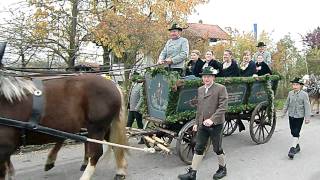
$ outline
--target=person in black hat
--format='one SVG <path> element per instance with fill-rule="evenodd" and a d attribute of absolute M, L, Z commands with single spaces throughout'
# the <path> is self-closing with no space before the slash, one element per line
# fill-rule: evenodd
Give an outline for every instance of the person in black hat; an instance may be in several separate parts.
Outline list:
<path fill-rule="evenodd" d="M 259 55 L 262 55 L 264 60 L 266 64 L 270 67 L 272 66 L 271 53 L 267 51 L 266 50 L 266 44 L 263 42 L 259 42 L 257 46 L 255 46 L 259 49 L 258 50 L 254 55 L 253 59 L 256 63 L 257 59 L 258 54 Z"/>
<path fill-rule="evenodd" d="M 226 159 L 225 154 L 222 148 L 222 139 L 223 127 L 225 120 L 225 113 L 227 109 L 228 94 L 225 86 L 214 82 L 215 81 L 215 77 L 218 71 L 212 67 L 209 66 L 204 68 L 201 74 L 204 85 L 198 88 L 198 98 L 197 111 L 195 120 L 196 122 L 193 127 L 193 131 L 197 131 L 195 151 L 192 161 L 192 164 L 187 173 L 179 175 L 178 178 L 181 180 L 196 180 L 196 175 L 198 167 L 202 160 L 204 156 L 204 152 L 206 148 L 209 137 L 212 143 L 214 152 L 218 155 L 218 161 L 219 167 L 215 174 L 213 175 L 213 179 L 221 179 L 227 175 L 226 163 Z"/>
<path fill-rule="evenodd" d="M 311 112 L 309 99 L 308 94 L 304 91 L 302 89 L 304 83 L 302 79 L 296 77 L 291 81 L 293 90 L 289 92 L 283 111 L 283 117 L 288 111 L 289 118 L 289 122 L 291 133 L 293 137 L 293 139 L 292 146 L 290 147 L 288 155 L 290 159 L 293 159 L 296 153 L 300 152 L 300 148 L 299 141 L 300 133 L 303 122 L 307 124 L 310 122 L 310 118 Z"/>
<path fill-rule="evenodd" d="M 170 38 L 167 42 L 165 46 L 159 55 L 158 64 L 163 64 L 167 67 L 166 68 L 170 70 L 177 71 L 182 75 L 183 74 L 185 62 L 188 57 L 189 51 L 189 43 L 187 39 L 180 36 L 183 28 L 178 25 L 179 24 L 173 23 L 171 27 L 170 29 L 169 27 L 170 34 Z"/>

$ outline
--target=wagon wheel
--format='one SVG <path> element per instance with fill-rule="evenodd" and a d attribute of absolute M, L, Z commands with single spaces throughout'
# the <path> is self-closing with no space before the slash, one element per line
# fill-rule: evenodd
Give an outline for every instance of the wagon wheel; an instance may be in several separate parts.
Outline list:
<path fill-rule="evenodd" d="M 229 119 L 227 118 L 224 124 L 223 130 L 223 134 L 224 136 L 228 136 L 232 134 L 237 128 L 238 126 L 237 119 Z"/>
<path fill-rule="evenodd" d="M 144 125 L 143 129 L 146 130 L 153 130 L 157 128 L 158 127 L 162 127 L 162 125 L 151 121 L 146 121 L 146 123 Z M 165 143 L 169 145 L 169 143 L 170 145 L 173 139 L 174 138 L 170 136 L 166 136 L 164 133 L 160 135 L 157 135 L 157 137 L 163 140 L 164 140 Z M 145 145 L 149 148 L 152 147 L 156 146 L 155 145 L 151 145 L 148 141 L 144 140 Z"/>
<path fill-rule="evenodd" d="M 183 126 L 179 133 L 176 145 L 177 152 L 179 156 L 182 161 L 189 165 L 192 163 L 192 159 L 195 151 L 196 139 L 196 132 L 193 132 L 192 130 L 194 123 L 195 125 L 195 120 L 191 120 Z M 209 149 L 211 142 L 209 138 L 208 144 L 204 153 L 204 156 L 206 153 Z"/>
<path fill-rule="evenodd" d="M 268 116 L 268 110 L 269 112 L 268 106 L 268 102 L 263 102 L 259 104 L 258 104 L 252 113 L 250 121 L 250 133 L 252 140 L 258 144 L 262 144 L 268 142 L 270 139 L 275 129 L 276 123 L 276 114 L 274 111 L 273 115 L 273 118 Z"/>

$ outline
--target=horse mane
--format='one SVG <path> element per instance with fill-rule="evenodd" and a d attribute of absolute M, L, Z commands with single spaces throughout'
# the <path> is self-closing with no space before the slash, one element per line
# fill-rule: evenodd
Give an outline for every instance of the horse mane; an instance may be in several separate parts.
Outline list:
<path fill-rule="evenodd" d="M 35 85 L 34 84 L 31 80 L 26 79 L 22 77 L 16 77 L 10 76 L 0 75 L 0 96 L 4 96 L 5 98 L 6 99 L 12 103 L 12 102 L 16 100 L 21 101 L 25 98 L 26 98 L 29 93 L 33 94 L 36 89 Z"/>

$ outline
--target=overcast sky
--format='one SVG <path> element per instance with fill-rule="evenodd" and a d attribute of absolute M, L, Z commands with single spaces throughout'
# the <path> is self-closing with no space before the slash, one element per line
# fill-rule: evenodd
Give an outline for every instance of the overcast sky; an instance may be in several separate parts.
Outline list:
<path fill-rule="evenodd" d="M 240 0 L 210 0 L 209 4 L 201 5 L 197 7 L 197 13 L 193 14 L 189 19 L 190 22 L 197 22 L 201 19 L 206 24 L 214 24 L 218 25 L 222 28 L 227 27 L 231 27 L 243 31 L 253 31 L 253 24 L 258 23 L 258 33 L 265 29 L 268 32 L 272 32 L 272 38 L 276 41 L 278 40 L 290 32 L 294 40 L 298 42 L 301 41 L 300 34 L 305 34 L 320 26 L 320 0 Z"/>
<path fill-rule="evenodd" d="M 197 12 L 189 17 L 189 22 L 197 22 L 201 19 L 205 24 L 214 24 L 218 25 L 222 28 L 227 27 L 235 28 L 241 31 L 252 31 L 254 22 L 258 24 L 258 33 L 262 30 L 272 33 L 272 38 L 276 41 L 278 40 L 286 34 L 290 32 L 292 36 L 297 42 L 301 41 L 299 34 L 305 34 L 320 26 L 320 0 L 242 0 L 210 0 L 209 4 L 201 5 L 196 8 Z M 0 0 L 0 10 L 2 10 L 10 4 L 15 2 L 19 2 L 21 0 Z M 0 17 L 4 17 L 2 12 Z"/>

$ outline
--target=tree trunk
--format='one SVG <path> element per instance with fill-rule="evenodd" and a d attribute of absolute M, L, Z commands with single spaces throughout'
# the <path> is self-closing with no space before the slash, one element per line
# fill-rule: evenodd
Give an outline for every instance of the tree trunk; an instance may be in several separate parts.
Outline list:
<path fill-rule="evenodd" d="M 75 63 L 77 49 L 78 45 L 76 43 L 77 24 L 77 17 L 79 12 L 78 9 L 78 0 L 72 0 L 72 13 L 70 31 L 69 41 L 68 60 L 68 67 L 74 67 Z"/>
<path fill-rule="evenodd" d="M 103 66 L 104 66 L 103 70 L 109 70 L 111 69 L 111 65 L 110 58 L 111 49 L 105 46 L 101 46 L 103 47 Z"/>
<path fill-rule="evenodd" d="M 21 66 L 22 68 L 26 67 L 27 63 L 26 61 L 24 52 L 21 50 L 20 52 L 21 62 Z"/>

